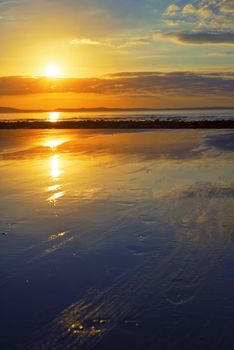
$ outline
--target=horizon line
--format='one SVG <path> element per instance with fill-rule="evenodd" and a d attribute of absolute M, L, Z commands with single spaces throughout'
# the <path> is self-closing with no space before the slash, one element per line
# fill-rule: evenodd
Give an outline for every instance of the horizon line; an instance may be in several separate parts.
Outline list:
<path fill-rule="evenodd" d="M 153 111 L 186 110 L 215 110 L 223 109 L 230 110 L 234 109 L 234 106 L 210 106 L 188 107 L 181 107 L 169 108 L 147 107 L 119 107 L 121 108 L 115 107 L 105 107 L 101 106 L 93 107 L 80 107 L 70 108 L 60 107 L 51 109 L 31 108 L 19 108 L 4 106 L 0 106 L 0 114 L 7 113 L 36 113 L 59 112 L 70 112 L 101 111 Z"/>

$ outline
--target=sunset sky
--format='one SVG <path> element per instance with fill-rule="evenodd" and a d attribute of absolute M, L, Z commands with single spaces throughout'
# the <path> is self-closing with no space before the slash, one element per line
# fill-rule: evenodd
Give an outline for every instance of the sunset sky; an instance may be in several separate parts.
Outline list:
<path fill-rule="evenodd" d="M 166 0 L 8 0 L 0 0 L 0 106 L 7 106 L 23 108 L 96 107 L 100 106 L 111 107 L 158 107 L 163 108 L 213 106 L 234 106 L 234 0 L 201 0 L 197 1 L 177 0 L 173 2 Z"/>

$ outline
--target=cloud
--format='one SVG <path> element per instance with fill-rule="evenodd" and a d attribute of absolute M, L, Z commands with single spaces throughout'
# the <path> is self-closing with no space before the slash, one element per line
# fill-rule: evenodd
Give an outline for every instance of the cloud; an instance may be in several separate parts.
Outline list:
<path fill-rule="evenodd" d="M 173 16 L 177 15 L 180 11 L 180 7 L 174 4 L 171 4 L 166 10 L 164 14 L 166 16 Z"/>
<path fill-rule="evenodd" d="M 89 39 L 74 39 L 70 41 L 70 44 L 73 45 L 101 45 L 101 42 L 95 40 Z"/>
<path fill-rule="evenodd" d="M 146 45 L 150 44 L 153 41 L 151 36 L 147 35 L 139 37 L 133 37 L 129 39 L 124 38 L 126 37 L 121 37 L 107 38 L 103 38 L 99 40 L 95 40 L 87 38 L 83 39 L 83 38 L 78 39 L 74 39 L 69 42 L 70 45 L 75 46 L 85 45 L 98 46 L 105 46 L 114 49 L 120 49 L 137 46 Z"/>
<path fill-rule="evenodd" d="M 220 9 L 221 12 L 230 13 L 234 13 L 234 1 L 232 0 L 227 0 L 225 1 L 221 4 Z"/>
<path fill-rule="evenodd" d="M 212 56 L 227 56 L 234 55 L 234 51 L 217 51 L 215 52 L 211 52 L 207 55 Z"/>
<path fill-rule="evenodd" d="M 168 19 L 169 20 L 163 20 L 163 23 L 166 25 L 171 27 L 178 26 L 182 23 L 181 22 L 176 20 L 172 20 Z"/>
<path fill-rule="evenodd" d="M 51 79 L 43 77 L 34 78 L 30 77 L 0 77 L 0 95 L 27 95 L 41 93 L 86 93 L 121 95 L 129 96 L 133 95 L 150 96 L 158 96 L 167 95 L 175 96 L 179 95 L 190 96 L 199 96 L 210 95 L 221 96 L 232 96 L 234 92 L 234 73 L 205 73 L 183 72 L 159 73 L 161 72 L 124 72 L 104 76 L 97 78 L 69 78 Z"/>
<path fill-rule="evenodd" d="M 182 13 L 186 15 L 189 14 L 195 14 L 197 11 L 195 7 L 191 4 L 187 4 L 187 6 L 186 4 L 182 10 Z"/>
<path fill-rule="evenodd" d="M 180 43 L 187 44 L 193 44 L 197 45 L 206 44 L 215 44 L 230 45 L 234 45 L 234 32 L 171 32 L 167 33 L 156 33 L 155 38 L 169 39 Z"/>
<path fill-rule="evenodd" d="M 182 13 L 182 14 L 187 15 L 192 15 L 190 14 L 197 15 L 198 17 L 205 18 L 214 16 L 214 11 L 213 13 L 212 9 L 207 6 L 196 7 L 191 4 L 188 4 L 183 8 Z"/>
<path fill-rule="evenodd" d="M 180 11 L 170 11 L 170 5 L 164 14 L 164 19 L 176 21 L 181 24 L 181 29 L 184 29 L 184 24 L 190 25 L 190 29 L 197 30 L 201 28 L 204 30 L 212 30 L 210 29 L 222 30 L 225 28 L 230 30 L 234 29 L 234 4 L 233 0 L 218 0 L 220 1 L 212 0 L 205 0 L 201 1 L 196 1 L 195 4 L 189 3 L 185 4 Z"/>

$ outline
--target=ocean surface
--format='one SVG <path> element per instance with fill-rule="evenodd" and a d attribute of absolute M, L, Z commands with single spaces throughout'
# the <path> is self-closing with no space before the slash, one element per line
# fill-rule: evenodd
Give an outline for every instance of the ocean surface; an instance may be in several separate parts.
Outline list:
<path fill-rule="evenodd" d="M 234 311 L 234 131 L 220 130 L 129 131 L 55 130 L 0 130 L 0 292 L 0 350 L 87 350 L 91 349 L 100 350 L 182 350 L 234 350 L 233 318 Z"/>
<path fill-rule="evenodd" d="M 180 120 L 189 121 L 212 120 L 234 120 L 234 109 L 208 109 L 203 109 L 199 110 L 171 110 L 139 111 L 125 111 L 113 112 L 109 111 L 103 112 L 59 112 L 37 113 L 0 113 L 0 121 L 13 121 L 17 120 L 40 121 L 49 121 L 53 122 L 67 120 L 71 121 L 91 119 L 114 120 L 153 120 L 157 119 L 162 120 Z"/>

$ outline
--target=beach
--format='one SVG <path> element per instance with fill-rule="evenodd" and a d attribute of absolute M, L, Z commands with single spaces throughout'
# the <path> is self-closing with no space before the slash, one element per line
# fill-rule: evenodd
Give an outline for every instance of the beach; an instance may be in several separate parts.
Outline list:
<path fill-rule="evenodd" d="M 0 349 L 48 349 L 52 350 L 73 349 L 117 350 L 121 349 L 230 349 L 234 342 L 232 309 L 234 281 L 231 277 L 234 264 L 233 224 L 234 196 L 233 178 L 234 166 L 234 132 L 230 130 L 121 130 L 99 129 L 62 130 L 54 129 L 0 130 L 0 166 L 1 170 L 0 203 L 0 235 L 1 307 L 0 322 L 2 334 L 0 341 Z"/>

